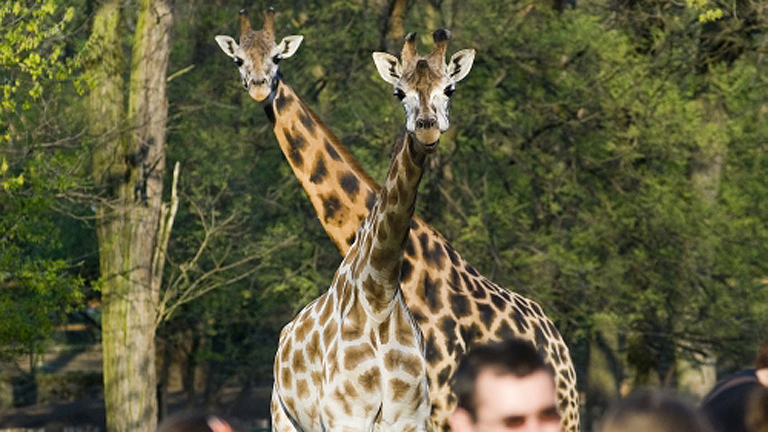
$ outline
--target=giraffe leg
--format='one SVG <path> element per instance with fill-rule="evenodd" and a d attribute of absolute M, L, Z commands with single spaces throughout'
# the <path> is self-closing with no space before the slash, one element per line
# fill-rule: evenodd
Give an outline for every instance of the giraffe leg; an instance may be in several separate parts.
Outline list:
<path fill-rule="evenodd" d="M 284 408 L 280 402 L 277 390 L 277 386 L 273 384 L 273 393 L 272 391 L 270 410 L 271 412 L 272 432 L 302 432 L 297 429 L 286 413 Z"/>

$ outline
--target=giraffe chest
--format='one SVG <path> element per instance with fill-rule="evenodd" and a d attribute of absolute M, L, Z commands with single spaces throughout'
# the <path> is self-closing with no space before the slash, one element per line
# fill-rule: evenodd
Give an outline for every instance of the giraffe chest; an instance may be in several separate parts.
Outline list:
<path fill-rule="evenodd" d="M 419 329 L 412 320 L 404 303 L 399 300 L 388 317 L 381 322 L 367 321 L 361 326 L 355 317 L 355 307 L 351 308 L 349 313 L 340 323 L 338 348 L 328 352 L 328 363 L 339 364 L 338 374 L 331 368 L 327 369 L 325 396 L 322 402 L 324 412 L 332 413 L 336 426 L 343 425 L 357 430 L 362 423 L 378 430 L 424 430 L 429 414 L 428 383 Z"/>
<path fill-rule="evenodd" d="M 317 310 L 313 313 L 302 313 L 287 327 L 281 339 L 275 366 L 276 388 L 289 414 L 304 430 L 312 431 L 349 429 L 354 430 L 377 430 L 418 431 L 426 429 L 429 413 L 428 382 L 419 329 L 411 318 L 402 298 L 398 296 L 397 302 L 383 321 L 369 319 L 359 301 L 345 304 L 337 302 L 321 327 L 325 299 L 308 306 Z M 301 329 L 313 315 L 315 328 L 311 333 Z M 305 335 L 303 340 L 299 341 L 296 335 Z M 291 375 L 290 381 L 280 378 Z M 291 359 L 303 359 L 298 362 Z"/>

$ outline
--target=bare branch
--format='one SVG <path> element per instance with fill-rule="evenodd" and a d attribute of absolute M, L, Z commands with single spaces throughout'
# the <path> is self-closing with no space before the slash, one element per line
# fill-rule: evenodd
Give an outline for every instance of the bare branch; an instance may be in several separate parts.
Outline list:
<path fill-rule="evenodd" d="M 190 267 L 184 263 L 179 266 L 181 273 L 176 279 L 171 282 L 171 286 L 164 295 L 159 308 L 157 322 L 159 323 L 170 318 L 179 307 L 194 300 L 211 291 L 237 282 L 246 278 L 262 268 L 264 263 L 258 265 L 234 276 L 220 280 L 213 279 L 225 272 L 235 269 L 256 260 L 262 259 L 295 242 L 298 237 L 294 235 L 286 238 L 279 243 L 267 249 L 261 250 L 232 263 L 224 265 L 219 261 L 215 268 L 205 272 L 190 282 L 189 271 Z M 197 255 L 201 254 L 204 249 L 202 245 Z"/>

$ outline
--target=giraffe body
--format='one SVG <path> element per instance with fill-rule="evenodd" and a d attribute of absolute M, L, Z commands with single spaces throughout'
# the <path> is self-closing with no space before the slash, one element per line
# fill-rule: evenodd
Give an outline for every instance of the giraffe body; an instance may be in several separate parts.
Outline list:
<path fill-rule="evenodd" d="M 395 153 L 385 186 L 371 211 L 360 227 L 355 241 L 339 267 L 329 290 L 305 308 L 282 330 L 274 367 L 276 400 L 273 406 L 273 423 L 282 430 L 291 431 L 291 426 L 304 431 L 425 431 L 431 427 L 428 382 L 421 333 L 404 300 L 399 282 L 404 243 L 408 233 L 425 153 L 420 145 L 406 135 L 404 142 Z M 280 423 L 286 416 L 292 424 Z"/>
<path fill-rule="evenodd" d="M 400 279 L 403 296 L 423 335 L 431 404 L 431 420 L 435 430 L 448 430 L 447 418 L 455 406 L 455 400 L 450 390 L 449 381 L 462 355 L 473 345 L 514 336 L 528 340 L 535 344 L 555 373 L 559 406 L 564 431 L 579 432 L 579 411 L 575 372 L 568 348 L 554 325 L 536 302 L 501 287 L 478 273 L 433 227 L 414 215 L 406 243 Z M 284 81 L 274 80 L 270 97 L 256 100 L 265 102 L 265 109 L 283 153 L 312 203 L 322 225 L 343 256 L 355 241 L 357 229 L 373 207 L 381 188 L 364 170 L 334 135 Z M 256 51 L 233 51 L 221 46 L 229 56 L 254 57 L 263 55 Z M 276 424 L 285 424 L 290 421 L 277 415 Z M 273 413 L 279 403 L 273 396 Z"/>

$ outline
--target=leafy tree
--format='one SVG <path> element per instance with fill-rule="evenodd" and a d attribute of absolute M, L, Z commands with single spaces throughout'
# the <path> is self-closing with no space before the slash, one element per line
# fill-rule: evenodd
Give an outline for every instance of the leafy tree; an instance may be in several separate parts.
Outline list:
<path fill-rule="evenodd" d="M 4 318 L 0 328 L 0 356 L 7 361 L 21 354 L 28 356 L 32 375 L 37 371 L 37 358 L 49 340 L 55 325 L 64 321 L 67 313 L 82 297 L 83 280 L 78 274 L 79 266 L 63 248 L 60 215 L 50 209 L 58 207 L 58 197 L 71 191 L 77 183 L 78 174 L 72 171 L 77 152 L 61 151 L 58 123 L 50 121 L 46 108 L 59 107 L 58 98 L 64 82 L 71 80 L 75 63 L 72 58 L 64 58 L 65 45 L 64 38 L 65 27 L 74 17 L 73 8 L 61 8 L 57 1 L 30 1 L 6 2 L 0 6 L 0 37 L 0 64 L 3 70 L 2 89 L 3 97 L 0 109 L 0 232 L 0 311 Z"/>
<path fill-rule="evenodd" d="M 25 173 L 9 176 L 7 163 L 0 167 L 0 179 L 4 180 L 0 194 L 0 209 L 3 215 L 0 219 L 0 269 L 0 309 L 4 318 L 0 327 L 0 357 L 6 360 L 12 359 L 21 354 L 29 357 L 30 371 L 34 374 L 37 368 L 37 355 L 41 354 L 53 331 L 55 325 L 63 321 L 67 312 L 74 306 L 81 297 L 82 279 L 72 272 L 71 265 L 62 258 L 58 230 L 49 208 L 55 197 L 46 179 L 39 176 L 34 166 L 40 164 L 39 160 L 29 164 Z"/>

